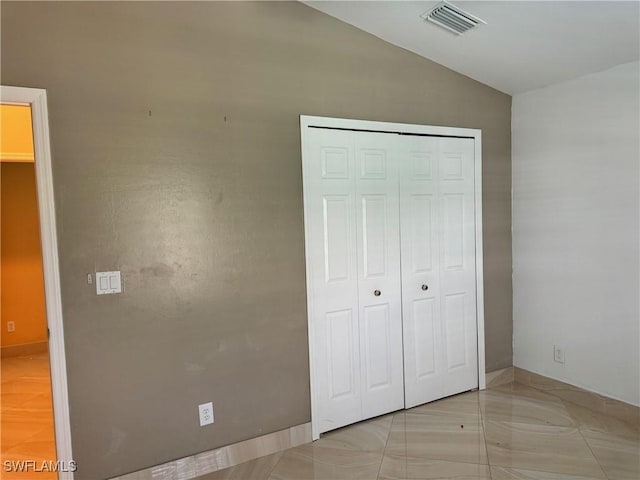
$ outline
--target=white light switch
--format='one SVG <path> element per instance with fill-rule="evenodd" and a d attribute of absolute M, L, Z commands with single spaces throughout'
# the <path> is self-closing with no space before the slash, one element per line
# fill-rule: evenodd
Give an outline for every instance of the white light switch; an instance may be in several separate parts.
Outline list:
<path fill-rule="evenodd" d="M 110 272 L 96 272 L 95 276 L 96 278 L 96 291 L 97 295 L 120 293 L 122 292 L 121 283 L 121 276 L 120 271 L 112 271 Z"/>

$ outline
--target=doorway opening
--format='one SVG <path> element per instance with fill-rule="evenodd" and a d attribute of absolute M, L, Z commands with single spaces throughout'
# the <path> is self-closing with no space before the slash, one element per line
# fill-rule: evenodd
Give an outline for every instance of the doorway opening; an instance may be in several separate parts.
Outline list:
<path fill-rule="evenodd" d="M 36 183 L 31 107 L 27 105 L 0 104 L 1 141 L 0 145 L 0 246 L 1 332 L 0 336 L 1 354 L 1 450 L 2 464 L 30 459 L 39 463 L 56 460 L 45 303 Z M 42 472 L 41 479 L 55 478 L 54 472 Z M 7 477 L 19 476 L 21 472 L 6 472 Z"/>
<path fill-rule="evenodd" d="M 35 473 L 41 479 L 72 480 L 76 462 L 72 461 L 61 300 L 46 93 L 43 89 L 2 86 L 0 90 L 0 209 L 1 305 L 0 328 L 1 407 L 0 412 L 1 434 L 2 478 L 33 478 Z"/>

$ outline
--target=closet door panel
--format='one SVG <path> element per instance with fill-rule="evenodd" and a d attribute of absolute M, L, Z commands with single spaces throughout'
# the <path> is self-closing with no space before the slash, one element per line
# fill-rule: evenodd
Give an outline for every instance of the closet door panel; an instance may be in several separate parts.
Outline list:
<path fill-rule="evenodd" d="M 311 347 L 311 367 L 314 371 L 314 399 L 318 420 L 319 431 L 323 432 L 361 420 L 360 324 L 357 294 L 358 270 L 356 250 L 356 209 L 355 186 L 356 172 L 354 142 L 349 132 L 330 130 L 316 130 L 309 136 L 310 158 L 305 157 L 304 169 L 305 181 L 305 202 L 307 229 L 307 256 L 310 267 L 310 277 L 308 281 L 312 288 L 309 306 L 311 318 L 309 328 L 313 330 L 314 341 Z"/>
<path fill-rule="evenodd" d="M 363 330 L 363 342 L 365 350 L 364 355 L 366 362 L 364 366 L 365 373 L 364 377 L 367 383 L 365 387 L 366 391 L 373 391 L 382 388 L 388 388 L 393 385 L 393 372 L 391 355 L 393 350 L 389 344 L 389 340 L 392 328 L 389 309 L 389 305 L 385 304 L 365 307 L 363 310 L 362 326 Z"/>
<path fill-rule="evenodd" d="M 440 278 L 442 322 L 443 327 L 446 371 L 444 382 L 444 396 L 461 392 L 478 386 L 477 357 L 476 288 L 475 261 L 475 203 L 474 180 L 474 143 L 473 139 L 443 138 L 439 140 L 439 167 L 440 210 L 442 230 L 441 235 L 442 248 L 440 254 Z"/>
<path fill-rule="evenodd" d="M 440 316 L 440 298 L 438 277 L 440 240 L 437 178 L 438 139 L 430 137 L 406 136 L 402 137 L 399 162 L 400 180 L 401 252 L 405 387 L 405 403 L 408 408 L 442 397 L 443 388 L 443 375 L 444 371 L 442 342 L 443 338 Z"/>
<path fill-rule="evenodd" d="M 439 331 L 439 327 L 436 315 L 436 300 L 432 298 L 412 300 L 412 311 L 410 312 L 412 325 L 412 335 L 415 343 L 419 344 L 421 347 L 415 350 L 415 361 L 411 368 L 415 368 L 415 377 L 417 382 L 424 380 L 437 374 L 437 369 L 438 363 L 437 359 Z"/>
<path fill-rule="evenodd" d="M 385 194 L 362 194 L 361 199 L 362 239 L 362 277 L 369 280 L 373 279 L 384 278 L 387 276 L 389 268 L 387 246 L 390 242 L 387 222 L 389 197 Z"/>
<path fill-rule="evenodd" d="M 356 170 L 358 174 L 356 180 L 358 267 L 358 295 L 360 318 L 360 339 L 363 419 L 404 408 L 404 397 L 402 354 L 402 327 L 400 261 L 398 189 L 397 156 L 397 139 L 395 135 L 355 132 Z"/>

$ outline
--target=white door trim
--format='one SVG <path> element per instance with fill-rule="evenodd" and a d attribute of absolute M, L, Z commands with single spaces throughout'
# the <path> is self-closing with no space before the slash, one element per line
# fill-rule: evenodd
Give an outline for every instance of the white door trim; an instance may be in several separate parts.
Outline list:
<path fill-rule="evenodd" d="M 62 312 L 60 280 L 51 158 L 47 102 L 46 90 L 42 89 L 6 86 L 0 86 L 0 103 L 31 105 L 35 157 L 35 167 L 40 224 L 40 229 L 43 265 L 47 322 L 49 330 L 49 349 L 57 460 L 63 463 L 58 474 L 59 480 L 73 480 L 73 473 L 68 471 L 72 457 L 67 377 Z"/>
<path fill-rule="evenodd" d="M 476 304 L 478 367 L 478 388 L 483 391 L 486 387 L 485 368 L 484 302 L 483 285 L 482 203 L 482 153 L 481 130 L 464 128 L 420 125 L 313 116 L 300 115 L 301 137 L 301 149 L 302 157 L 311 155 L 307 133 L 310 127 L 323 127 L 337 129 L 361 130 L 385 133 L 407 133 L 451 137 L 465 137 L 474 139 L 474 159 L 475 219 L 476 277 Z M 312 436 L 314 440 L 318 439 L 320 434 L 317 422 L 318 415 L 316 401 L 314 395 L 316 383 L 316 377 L 313 367 L 314 352 L 313 348 L 314 342 L 313 329 L 308 328 L 309 346 L 310 378 L 312 426 Z M 313 293 L 308 279 L 312 278 L 310 262 L 306 260 L 306 266 L 308 313 L 308 324 L 311 325 L 313 308 L 310 303 L 313 298 Z M 309 217 L 308 206 L 305 199 L 304 204 L 304 222 L 305 232 L 309 231 Z M 304 185 L 308 175 L 302 161 Z M 309 251 L 308 238 L 305 234 L 305 252 Z"/>

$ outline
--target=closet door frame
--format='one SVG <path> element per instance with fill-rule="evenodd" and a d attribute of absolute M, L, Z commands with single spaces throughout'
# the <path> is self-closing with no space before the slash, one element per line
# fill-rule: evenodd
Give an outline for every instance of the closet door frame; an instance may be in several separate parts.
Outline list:
<path fill-rule="evenodd" d="M 478 388 L 483 391 L 486 387 L 485 367 L 484 303 L 483 286 L 482 204 L 482 139 L 481 130 L 475 129 L 383 122 L 302 115 L 300 119 L 303 186 L 305 241 L 305 252 L 309 251 L 308 237 L 309 223 L 308 203 L 304 192 L 307 191 L 309 167 L 307 163 L 311 157 L 309 137 L 314 128 L 323 128 L 362 131 L 392 134 L 412 134 L 442 137 L 455 137 L 470 138 L 474 140 L 475 251 L 476 283 L 476 310 L 478 366 Z M 308 327 L 309 344 L 310 392 L 313 441 L 317 440 L 320 434 L 317 422 L 316 382 L 314 368 L 314 329 Z M 312 323 L 313 301 L 312 287 L 309 280 L 312 276 L 310 262 L 306 254 L 306 275 L 308 326 Z"/>

